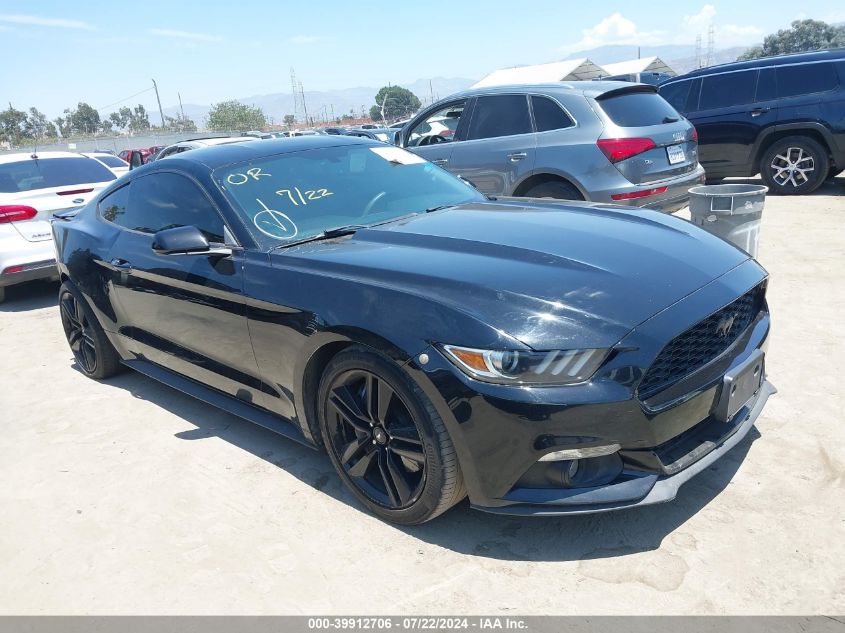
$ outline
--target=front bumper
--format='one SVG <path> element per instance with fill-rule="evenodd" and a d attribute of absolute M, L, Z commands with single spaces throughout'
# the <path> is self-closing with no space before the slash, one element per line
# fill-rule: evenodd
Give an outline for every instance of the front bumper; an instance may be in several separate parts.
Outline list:
<path fill-rule="evenodd" d="M 682 485 L 717 461 L 744 439 L 754 425 L 770 395 L 777 392 L 770 382 L 765 380 L 753 405 L 740 411 L 733 423 L 734 430 L 716 447 L 693 464 L 673 475 L 663 476 L 653 473 L 627 473 L 629 478 L 624 481 L 595 488 L 558 491 L 551 495 L 525 496 L 515 495 L 510 499 L 518 503 L 496 507 L 486 507 L 472 504 L 473 508 L 492 513 L 515 515 L 549 516 L 569 514 L 588 514 L 664 503 L 673 500 Z"/>

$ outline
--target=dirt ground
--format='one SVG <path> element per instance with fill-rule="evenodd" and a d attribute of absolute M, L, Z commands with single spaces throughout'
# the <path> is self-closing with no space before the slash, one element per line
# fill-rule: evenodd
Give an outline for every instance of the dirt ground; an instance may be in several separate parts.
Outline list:
<path fill-rule="evenodd" d="M 407 529 L 393 527 L 369 515 L 341 486 L 326 457 L 131 372 L 99 384 L 76 371 L 59 323 L 55 284 L 33 283 L 10 289 L 0 315 L 0 614 L 335 614 L 808 614 L 845 612 L 845 328 L 845 177 L 806 198 L 769 197 L 764 212 L 759 260 L 771 273 L 769 296 L 774 325 L 766 369 L 777 388 L 752 433 L 716 466 L 684 485 L 674 503 L 610 514 L 564 518 L 507 518 L 480 513 L 463 504 L 428 525 Z"/>

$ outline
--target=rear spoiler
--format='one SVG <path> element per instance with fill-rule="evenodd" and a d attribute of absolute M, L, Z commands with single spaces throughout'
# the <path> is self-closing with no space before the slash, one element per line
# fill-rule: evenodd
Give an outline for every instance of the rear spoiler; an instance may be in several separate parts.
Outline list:
<path fill-rule="evenodd" d="M 53 214 L 52 217 L 54 220 L 67 221 L 71 220 L 80 212 L 83 207 L 79 207 L 70 209 L 58 212 Z"/>
<path fill-rule="evenodd" d="M 595 97 L 595 100 L 599 101 L 605 99 L 621 96 L 626 94 L 647 93 L 657 93 L 658 89 L 657 86 L 646 84 L 632 83 L 629 85 L 613 89 L 603 93 Z"/>

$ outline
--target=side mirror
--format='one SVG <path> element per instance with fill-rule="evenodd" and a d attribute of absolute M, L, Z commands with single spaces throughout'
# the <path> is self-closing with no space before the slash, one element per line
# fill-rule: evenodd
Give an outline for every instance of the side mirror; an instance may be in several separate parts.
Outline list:
<path fill-rule="evenodd" d="M 227 256 L 233 252 L 230 247 L 218 247 L 212 248 L 204 235 L 194 226 L 182 226 L 159 231 L 154 235 L 152 248 L 155 253 L 161 255 L 185 255 L 198 254 Z"/>
<path fill-rule="evenodd" d="M 401 129 L 394 131 L 392 141 L 394 145 L 400 146 L 401 140 L 401 133 L 402 133 Z"/>

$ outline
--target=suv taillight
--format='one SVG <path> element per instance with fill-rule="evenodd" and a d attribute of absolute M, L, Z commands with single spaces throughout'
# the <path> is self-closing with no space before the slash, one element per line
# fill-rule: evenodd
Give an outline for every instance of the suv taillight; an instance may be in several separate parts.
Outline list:
<path fill-rule="evenodd" d="M 627 139 L 598 139 L 597 145 L 611 163 L 616 163 L 654 148 L 657 146 L 652 139 L 646 138 L 629 138 Z"/>
<path fill-rule="evenodd" d="M 0 205 L 0 224 L 29 220 L 33 218 L 37 215 L 37 210 L 29 206 L 19 205 Z"/>
<path fill-rule="evenodd" d="M 698 135 L 697 130 L 694 126 L 693 129 L 691 139 L 691 141 L 696 142 L 698 142 Z"/>

